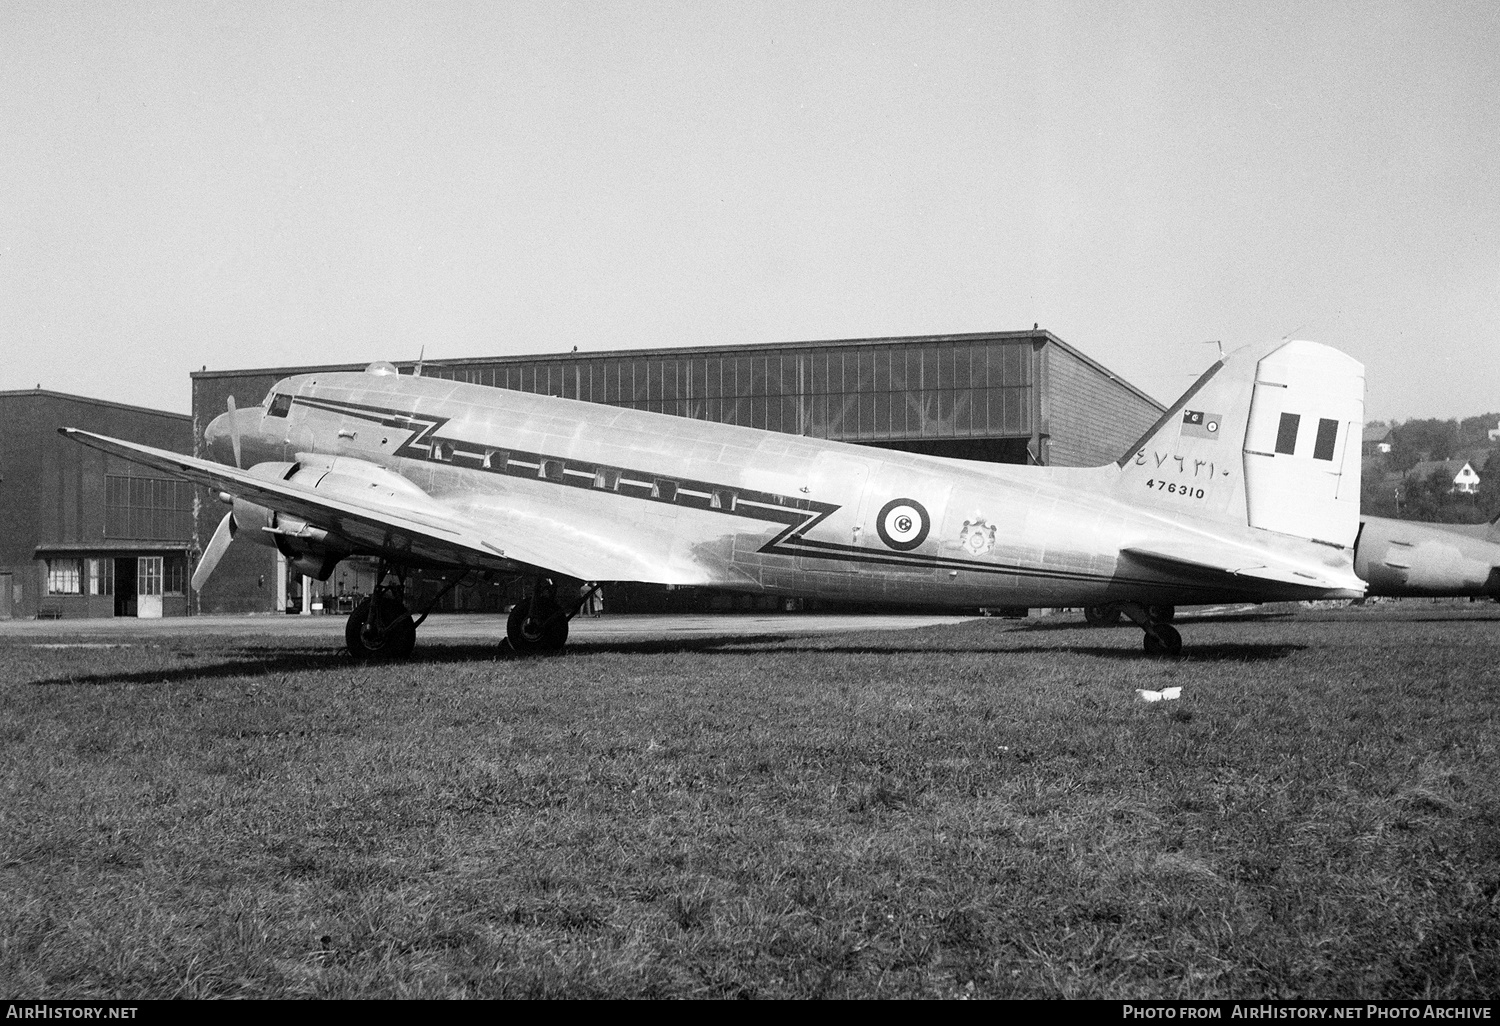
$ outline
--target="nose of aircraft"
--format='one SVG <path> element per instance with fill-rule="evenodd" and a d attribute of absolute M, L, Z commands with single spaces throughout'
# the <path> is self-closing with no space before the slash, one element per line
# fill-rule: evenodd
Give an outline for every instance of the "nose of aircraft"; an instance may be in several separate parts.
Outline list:
<path fill-rule="evenodd" d="M 229 410 L 215 417 L 204 430 L 204 441 L 210 458 L 217 462 L 232 466 L 236 465 L 235 434 L 239 436 L 242 449 L 252 427 L 251 420 L 258 417 L 262 411 L 257 407 L 243 410 Z"/>
<path fill-rule="evenodd" d="M 233 460 L 230 438 L 229 418 L 234 415 L 227 412 L 216 416 L 204 429 L 204 441 L 210 458 L 217 462 L 231 464 Z"/>

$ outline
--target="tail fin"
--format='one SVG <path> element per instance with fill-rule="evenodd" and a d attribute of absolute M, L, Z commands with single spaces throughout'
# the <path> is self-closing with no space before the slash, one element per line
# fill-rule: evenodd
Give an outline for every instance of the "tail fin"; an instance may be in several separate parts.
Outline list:
<path fill-rule="evenodd" d="M 1120 495 L 1132 503 L 1347 547 L 1353 545 L 1358 531 L 1364 372 L 1361 364 L 1331 347 L 1304 341 L 1289 341 L 1237 349 L 1207 371 L 1121 460 Z"/>

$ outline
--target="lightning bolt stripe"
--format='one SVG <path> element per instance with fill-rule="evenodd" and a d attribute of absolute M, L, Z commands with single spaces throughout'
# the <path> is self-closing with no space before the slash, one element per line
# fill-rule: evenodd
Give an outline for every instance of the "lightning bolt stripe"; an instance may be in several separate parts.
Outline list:
<path fill-rule="evenodd" d="M 805 534 L 843 507 L 839 504 L 750 490 L 731 486 L 498 446 L 493 447 L 437 434 L 451 418 L 414 413 L 320 397 L 293 395 L 292 404 L 364 420 L 384 427 L 413 432 L 394 452 L 395 456 L 441 463 L 469 472 L 496 474 L 575 488 L 604 491 L 626 497 L 783 525 L 783 529 L 757 551 L 763 554 L 820 559 L 923 570 L 957 570 L 971 573 L 1050 580 L 1152 585 L 1161 579 L 1132 577 L 890 550 L 881 550 L 806 538 Z M 1173 586 L 1218 593 L 1223 587 L 1185 582 Z M 614 478 L 615 488 L 596 487 L 599 481 Z"/>

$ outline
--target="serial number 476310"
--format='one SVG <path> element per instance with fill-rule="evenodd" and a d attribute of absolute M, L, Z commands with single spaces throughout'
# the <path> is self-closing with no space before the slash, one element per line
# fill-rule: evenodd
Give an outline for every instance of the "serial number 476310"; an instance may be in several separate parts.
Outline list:
<path fill-rule="evenodd" d="M 1149 489 L 1153 488 L 1172 494 L 1177 494 L 1187 498 L 1203 499 L 1206 491 L 1202 488 L 1194 488 L 1187 485 L 1181 485 L 1161 479 L 1149 479 L 1145 485 Z"/>

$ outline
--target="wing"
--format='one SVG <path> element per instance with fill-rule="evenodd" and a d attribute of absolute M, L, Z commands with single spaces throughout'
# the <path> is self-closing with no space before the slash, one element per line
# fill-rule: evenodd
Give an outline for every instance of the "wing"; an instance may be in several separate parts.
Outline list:
<path fill-rule="evenodd" d="M 1365 585 L 1351 570 L 1343 574 L 1330 567 L 1279 561 L 1264 554 L 1206 540 L 1181 541 L 1175 539 L 1169 542 L 1145 542 L 1123 547 L 1120 553 L 1138 561 L 1168 569 L 1176 573 L 1206 581 L 1224 582 L 1226 578 L 1249 578 L 1305 590 L 1308 598 L 1328 598 L 1330 592 L 1347 593 L 1342 597 L 1357 597 L 1364 593 Z"/>
<path fill-rule="evenodd" d="M 270 479 L 213 462 L 71 428 L 61 428 L 58 432 L 87 445 L 211 489 L 224 492 L 302 520 L 388 556 L 451 567 L 492 569 L 510 573 L 536 571 L 585 580 L 624 580 L 657 583 L 696 583 L 681 571 L 648 562 L 619 540 L 575 525 L 537 522 L 535 517 L 518 516 L 502 530 L 453 509 L 410 485 L 400 490 L 370 488 L 371 496 L 308 487 L 295 481 Z"/>

